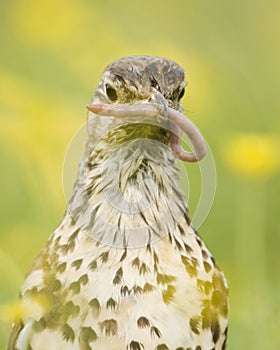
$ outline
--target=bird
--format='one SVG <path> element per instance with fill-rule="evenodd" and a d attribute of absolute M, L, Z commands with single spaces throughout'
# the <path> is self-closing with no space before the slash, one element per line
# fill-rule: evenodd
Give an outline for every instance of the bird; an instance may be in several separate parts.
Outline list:
<path fill-rule="evenodd" d="M 87 127 L 88 135 L 84 154 L 79 166 L 77 178 L 63 218 L 29 268 L 20 291 L 19 300 L 26 311 L 13 323 L 7 350 L 203 350 L 225 350 L 227 339 L 229 302 L 227 281 L 222 271 L 191 222 L 186 201 L 178 183 L 178 161 L 196 162 L 204 157 L 206 150 L 205 142 L 195 125 L 184 115 L 181 101 L 187 85 L 183 68 L 171 59 L 153 56 L 127 56 L 107 65 L 88 107 Z M 193 151 L 186 151 L 182 146 L 182 133 L 186 133 L 193 145 Z"/>

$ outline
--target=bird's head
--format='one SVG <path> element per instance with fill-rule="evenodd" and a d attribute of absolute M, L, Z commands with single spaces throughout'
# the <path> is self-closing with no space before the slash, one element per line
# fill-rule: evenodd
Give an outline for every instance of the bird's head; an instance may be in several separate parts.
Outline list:
<path fill-rule="evenodd" d="M 202 138 L 193 124 L 183 116 L 182 106 L 180 101 L 184 94 L 186 83 L 183 69 L 173 61 L 165 58 L 145 56 L 133 56 L 120 59 L 110 64 L 106 67 L 101 80 L 94 94 L 92 103 L 86 107 L 89 109 L 89 133 L 96 140 L 115 128 L 126 128 L 128 134 L 133 130 L 134 136 L 140 137 L 163 138 L 159 141 L 170 143 L 175 154 L 182 160 L 193 161 L 201 159 L 205 153 L 205 146 Z M 187 152 L 182 149 L 180 140 L 181 130 L 188 134 L 194 146 L 195 152 Z"/>
<path fill-rule="evenodd" d="M 162 103 L 163 106 L 168 106 L 176 109 L 180 109 L 180 100 L 183 96 L 186 83 L 184 77 L 184 70 L 174 62 L 164 58 L 144 56 L 134 56 L 120 59 L 107 66 L 95 94 L 95 98 L 99 98 L 100 102 L 111 104 L 112 103 L 132 103 L 143 102 Z"/>

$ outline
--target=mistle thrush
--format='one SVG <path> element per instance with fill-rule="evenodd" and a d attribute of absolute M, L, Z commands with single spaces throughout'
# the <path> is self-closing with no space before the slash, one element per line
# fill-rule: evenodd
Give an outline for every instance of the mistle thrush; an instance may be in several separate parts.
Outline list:
<path fill-rule="evenodd" d="M 184 93 L 185 85 L 184 70 L 173 61 L 157 57 L 137 56 L 120 59 L 107 66 L 88 108 L 88 140 L 72 195 L 61 223 L 50 237 L 45 247 L 34 261 L 26 277 L 20 292 L 20 302 L 30 307 L 13 326 L 7 350 L 168 350 L 221 350 L 226 348 L 228 307 L 228 288 L 223 274 L 217 266 L 213 257 L 193 227 L 189 218 L 186 203 L 178 184 L 178 171 L 175 164 L 176 158 L 190 162 L 199 160 L 205 155 L 205 144 L 196 127 L 184 116 L 180 100 Z M 186 152 L 181 145 L 181 131 L 187 134 L 193 144 L 194 152 Z"/>

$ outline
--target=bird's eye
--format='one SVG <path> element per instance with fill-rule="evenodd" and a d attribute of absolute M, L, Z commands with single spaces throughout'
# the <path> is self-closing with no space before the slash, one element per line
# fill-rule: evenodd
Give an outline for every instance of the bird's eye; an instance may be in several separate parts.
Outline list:
<path fill-rule="evenodd" d="M 116 90 L 110 85 L 108 83 L 106 86 L 106 93 L 109 99 L 113 102 L 115 102 L 117 99 L 118 98 Z"/>
<path fill-rule="evenodd" d="M 183 88 L 180 93 L 179 96 L 179 100 L 184 96 L 185 92 L 185 88 Z"/>
<path fill-rule="evenodd" d="M 154 77 L 152 77 L 150 78 L 151 86 L 152 87 L 159 91 L 160 92 L 161 90 L 159 85 L 157 81 Z"/>

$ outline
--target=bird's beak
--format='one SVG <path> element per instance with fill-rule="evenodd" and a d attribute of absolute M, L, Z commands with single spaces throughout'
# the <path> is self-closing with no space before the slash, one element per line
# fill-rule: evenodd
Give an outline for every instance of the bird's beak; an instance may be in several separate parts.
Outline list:
<path fill-rule="evenodd" d="M 166 100 L 161 93 L 154 88 L 153 87 L 152 94 L 150 100 L 150 102 L 156 104 L 157 109 L 159 110 L 160 115 L 164 117 L 166 120 L 168 117 L 168 104 Z"/>
<path fill-rule="evenodd" d="M 172 149 L 179 159 L 190 162 L 195 162 L 200 160 L 205 156 L 207 148 L 202 136 L 194 124 L 185 116 L 179 111 L 169 107 L 164 97 L 157 91 L 153 91 L 149 102 L 144 102 L 133 104 L 93 104 L 87 105 L 87 109 L 96 115 L 113 116 L 122 120 L 134 122 L 139 122 L 139 117 L 141 117 L 142 123 L 145 116 L 149 120 L 154 119 L 158 117 L 162 120 L 168 121 L 171 133 L 170 134 L 170 144 Z M 181 135 L 182 131 L 189 137 L 194 147 L 194 152 L 188 152 L 183 149 L 181 143 Z"/>

